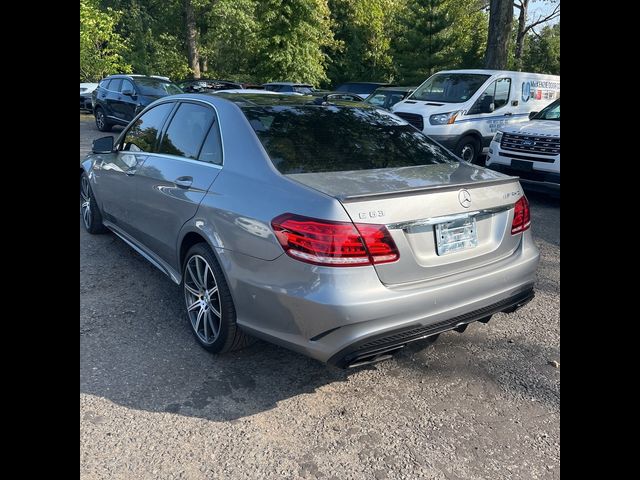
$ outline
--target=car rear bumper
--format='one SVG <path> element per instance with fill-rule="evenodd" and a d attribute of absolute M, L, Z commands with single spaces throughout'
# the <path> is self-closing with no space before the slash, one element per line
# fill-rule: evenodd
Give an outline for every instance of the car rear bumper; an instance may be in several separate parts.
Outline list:
<path fill-rule="evenodd" d="M 539 254 L 532 240 L 531 231 L 527 231 L 515 252 L 508 257 L 463 273 L 410 285 L 386 286 L 380 282 L 373 267 L 328 268 L 308 265 L 284 255 L 268 262 L 229 252 L 219 252 L 226 272 L 234 272 L 229 282 L 236 307 L 238 324 L 253 335 L 323 361 L 342 367 L 353 365 L 360 358 L 378 348 L 386 349 L 400 347 L 411 341 L 437 334 L 526 302 L 531 296 Z"/>

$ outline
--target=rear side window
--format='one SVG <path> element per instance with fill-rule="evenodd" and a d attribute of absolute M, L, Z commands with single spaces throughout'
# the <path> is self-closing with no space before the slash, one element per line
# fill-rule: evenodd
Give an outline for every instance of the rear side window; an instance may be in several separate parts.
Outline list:
<path fill-rule="evenodd" d="M 199 155 L 198 159 L 205 162 L 220 165 L 222 164 L 222 145 L 219 128 L 217 123 L 214 119 L 214 121 L 205 140 Z"/>
<path fill-rule="evenodd" d="M 111 81 L 108 89 L 112 91 L 119 92 L 122 81 L 122 79 L 113 79 Z"/>
<path fill-rule="evenodd" d="M 111 81 L 111 79 L 105 79 L 100 82 L 99 87 L 103 88 L 108 89 L 108 86 Z"/>
<path fill-rule="evenodd" d="M 161 143 L 159 152 L 194 159 L 198 159 L 198 155 L 206 135 L 209 131 L 214 119 L 214 113 L 211 108 L 201 105 L 190 103 L 181 103 L 178 109 L 172 119 L 164 135 Z"/>
<path fill-rule="evenodd" d="M 122 150 L 136 152 L 154 152 L 157 137 L 168 115 L 171 111 L 174 105 L 173 103 L 164 103 L 152 108 L 140 117 L 129 129 L 125 135 L 124 141 L 122 145 Z"/>
<path fill-rule="evenodd" d="M 243 111 L 276 168 L 283 174 L 364 170 L 447 163 L 455 163 L 458 159 L 403 120 L 387 112 L 371 108 L 359 108 L 336 106 L 310 106 L 245 107 Z"/>

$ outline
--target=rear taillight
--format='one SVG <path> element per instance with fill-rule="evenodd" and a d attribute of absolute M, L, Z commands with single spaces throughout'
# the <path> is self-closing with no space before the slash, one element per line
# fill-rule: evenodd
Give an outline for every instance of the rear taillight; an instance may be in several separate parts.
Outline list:
<path fill-rule="evenodd" d="M 286 253 L 295 259 L 309 263 L 328 266 L 356 266 L 376 264 L 391 262 L 398 260 L 399 256 L 396 246 L 385 225 L 355 224 L 348 222 L 336 222 L 316 219 L 287 213 L 276 217 L 271 223 L 276 236 Z"/>
<path fill-rule="evenodd" d="M 514 216 L 511 231 L 512 235 L 523 232 L 529 228 L 531 223 L 530 216 L 530 211 L 529 202 L 524 194 L 515 204 Z"/>

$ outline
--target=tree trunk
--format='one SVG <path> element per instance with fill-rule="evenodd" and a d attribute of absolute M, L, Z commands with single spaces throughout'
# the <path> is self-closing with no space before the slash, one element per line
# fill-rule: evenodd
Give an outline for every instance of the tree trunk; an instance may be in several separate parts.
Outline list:
<path fill-rule="evenodd" d="M 508 47 L 513 21 L 513 16 L 514 0 L 490 0 L 490 10 L 489 27 L 487 47 L 485 59 L 485 68 L 490 69 L 502 70 L 506 68 L 508 59 Z"/>
<path fill-rule="evenodd" d="M 514 57 L 515 61 L 515 67 L 517 71 L 522 71 L 522 58 L 527 28 L 526 27 L 527 15 L 529 0 L 521 0 L 519 12 L 518 25 L 515 53 Z"/>
<path fill-rule="evenodd" d="M 193 75 L 195 79 L 199 79 L 201 75 L 200 70 L 200 62 L 197 45 L 197 32 L 193 8 L 191 0 L 184 0 L 184 9 L 186 26 L 189 68 L 193 71 Z"/>

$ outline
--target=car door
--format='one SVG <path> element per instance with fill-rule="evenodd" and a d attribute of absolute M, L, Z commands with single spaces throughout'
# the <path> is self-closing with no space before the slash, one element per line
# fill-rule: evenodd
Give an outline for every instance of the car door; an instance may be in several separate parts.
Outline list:
<path fill-rule="evenodd" d="M 478 121 L 473 122 L 474 128 L 478 130 L 483 138 L 483 146 L 487 146 L 499 128 L 513 121 L 513 117 L 514 109 L 509 102 L 509 98 L 511 85 L 511 78 L 499 78 L 490 84 L 478 98 L 474 104 L 467 113 L 467 115 L 473 115 Z"/>
<path fill-rule="evenodd" d="M 121 117 L 118 115 L 119 105 L 118 105 L 120 94 L 120 87 L 122 83 L 122 79 L 118 78 L 116 79 L 112 79 L 110 83 L 108 88 L 106 97 L 105 102 L 107 109 L 106 115 L 112 119 L 120 120 Z"/>
<path fill-rule="evenodd" d="M 132 82 L 127 79 L 123 79 L 120 89 L 120 94 L 117 105 L 120 118 L 127 122 L 131 121 L 135 116 L 138 103 L 138 98 L 135 87 Z M 127 91 L 127 94 L 123 93 Z"/>
<path fill-rule="evenodd" d="M 177 241 L 178 235 L 183 225 L 194 216 L 205 194 L 220 171 L 222 160 L 222 153 L 218 120 L 214 110 L 209 104 L 193 101 L 181 101 L 173 113 L 161 136 L 158 152 L 148 155 L 144 163 L 135 176 L 137 200 L 132 213 L 136 229 L 136 236 L 157 255 L 174 268 L 178 269 Z"/>
<path fill-rule="evenodd" d="M 144 162 L 148 154 L 156 150 L 160 132 L 175 103 L 169 102 L 155 106 L 143 114 L 125 131 L 121 135 L 114 153 L 103 155 L 94 170 L 96 177 L 96 187 L 105 219 L 131 235 L 135 233 L 135 227 L 131 219 L 131 209 L 136 200 L 136 188 L 134 182 L 134 178 L 140 167 Z"/>

